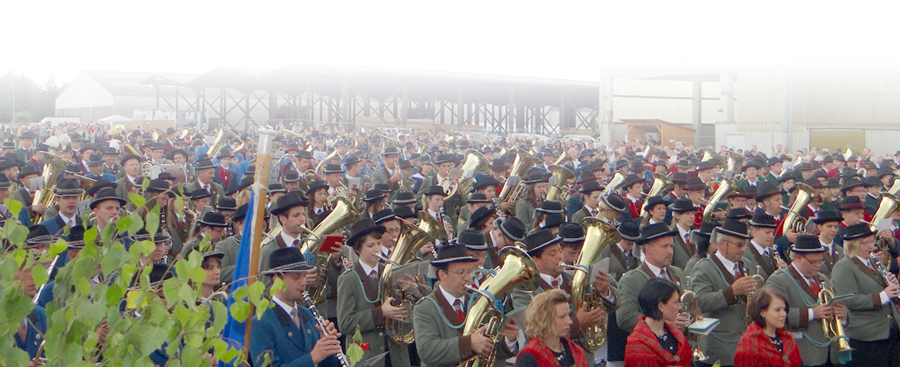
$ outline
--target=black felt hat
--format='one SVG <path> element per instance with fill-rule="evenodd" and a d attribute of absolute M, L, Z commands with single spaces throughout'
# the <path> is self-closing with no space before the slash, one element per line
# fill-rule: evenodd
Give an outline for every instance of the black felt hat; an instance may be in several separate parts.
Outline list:
<path fill-rule="evenodd" d="M 227 227 L 226 219 L 224 215 L 220 213 L 212 211 L 209 211 L 202 216 L 198 222 L 198 223 L 206 226 L 215 227 Z"/>
<path fill-rule="evenodd" d="M 301 177 L 299 173 L 295 170 L 291 169 L 292 170 L 289 170 L 285 173 L 283 178 L 283 182 L 288 183 L 299 182 Z"/>
<path fill-rule="evenodd" d="M 235 211 L 237 208 L 236 199 L 228 197 L 223 198 L 219 199 L 216 205 L 216 209 L 218 210 Z"/>
<path fill-rule="evenodd" d="M 89 196 L 93 196 L 100 190 L 108 187 L 114 189 L 118 186 L 116 183 L 105 178 L 98 178 L 96 182 L 86 191 Z"/>
<path fill-rule="evenodd" d="M 795 253 L 822 253 L 828 250 L 822 245 L 817 236 L 811 235 L 798 235 L 796 239 L 794 244 L 791 246 L 791 250 Z"/>
<path fill-rule="evenodd" d="M 726 218 L 737 219 L 737 220 L 744 219 L 750 219 L 754 216 L 745 208 L 733 208 L 726 214 Z"/>
<path fill-rule="evenodd" d="M 841 201 L 839 206 L 839 210 L 843 211 L 847 211 L 861 209 L 865 209 L 865 207 L 857 196 L 847 196 Z"/>
<path fill-rule="evenodd" d="M 40 245 L 49 243 L 54 241 L 55 237 L 54 235 L 50 233 L 46 226 L 38 224 L 28 227 L 29 232 L 26 238 L 26 244 L 30 247 L 36 245 Z"/>
<path fill-rule="evenodd" d="M 442 186 L 436 185 L 432 185 L 434 186 L 429 187 L 427 191 L 423 194 L 427 197 L 433 195 L 439 195 L 444 196 L 445 194 Z"/>
<path fill-rule="evenodd" d="M 726 218 L 723 223 L 722 226 L 715 228 L 713 232 L 730 236 L 742 239 L 751 239 L 752 237 L 748 232 L 747 224 L 734 219 L 730 219 Z"/>
<path fill-rule="evenodd" d="M 324 181 L 315 181 L 311 183 L 310 183 L 307 191 L 306 192 L 307 196 L 312 195 L 314 195 L 317 190 L 324 189 L 328 189 L 328 184 Z"/>
<path fill-rule="evenodd" d="M 707 190 L 707 185 L 703 183 L 699 177 L 689 177 L 685 185 L 684 190 L 690 191 L 701 190 Z"/>
<path fill-rule="evenodd" d="M 337 174 L 343 173 L 343 171 L 340 164 L 326 164 L 326 165 L 323 171 L 325 175 L 326 174 L 339 173 Z"/>
<path fill-rule="evenodd" d="M 365 195 L 363 199 L 364 202 L 369 203 L 379 200 L 383 199 L 385 198 L 385 194 L 380 190 L 376 189 L 373 189 L 366 191 Z"/>
<path fill-rule="evenodd" d="M 236 222 L 245 220 L 246 215 L 249 208 L 249 202 L 237 207 L 232 217 L 232 221 Z"/>
<path fill-rule="evenodd" d="M 549 176 L 546 175 L 540 172 L 536 172 L 528 176 L 523 180 L 526 185 L 530 184 L 543 183 L 549 182 Z"/>
<path fill-rule="evenodd" d="M 747 224 L 752 227 L 775 228 L 778 226 L 773 216 L 767 214 L 763 212 L 761 212 L 753 215 L 751 220 Z"/>
<path fill-rule="evenodd" d="M 563 243 L 576 243 L 583 242 L 585 238 L 585 233 L 584 229 L 582 225 L 578 223 L 563 223 L 559 225 L 559 230 L 558 234 L 561 238 Z"/>
<path fill-rule="evenodd" d="M 496 211 L 493 207 L 488 206 L 484 206 L 477 209 L 471 214 L 470 223 L 470 227 L 476 226 L 491 216 L 495 215 Z"/>
<path fill-rule="evenodd" d="M 620 187 L 624 189 L 628 188 L 637 183 L 642 183 L 646 181 L 642 178 L 634 174 L 627 174 L 623 182 Z"/>
<path fill-rule="evenodd" d="M 392 203 L 395 205 L 408 205 L 416 203 L 415 195 L 411 192 L 407 191 L 402 191 L 397 193 Z"/>
<path fill-rule="evenodd" d="M 393 210 L 387 208 L 377 212 L 373 215 L 375 224 L 381 225 L 386 222 L 397 219 L 396 215 L 394 214 Z"/>
<path fill-rule="evenodd" d="M 472 229 L 465 229 L 460 232 L 458 236 L 458 243 L 466 246 L 467 249 L 471 250 L 480 251 L 484 251 L 488 249 L 488 247 L 485 242 L 484 234 L 479 231 Z"/>
<path fill-rule="evenodd" d="M 624 199 L 614 193 L 609 195 L 601 195 L 600 199 L 600 203 L 604 205 L 606 208 L 620 212 L 624 212 L 629 209 L 627 209 L 627 205 Z"/>
<path fill-rule="evenodd" d="M 530 254 L 542 249 L 547 246 L 560 242 L 561 238 L 554 234 L 548 229 L 540 229 L 531 232 L 526 235 L 523 242 L 525 243 L 527 252 Z"/>
<path fill-rule="evenodd" d="M 199 189 L 199 188 L 189 193 L 188 194 L 190 200 L 198 200 L 211 197 L 212 195 L 209 191 L 202 189 Z"/>
<path fill-rule="evenodd" d="M 524 223 L 516 217 L 509 217 L 502 221 L 499 227 L 502 233 L 506 236 L 515 241 L 521 241 L 525 238 L 526 230 Z"/>
<path fill-rule="evenodd" d="M 544 220 L 544 224 L 543 228 L 551 229 L 552 228 L 556 228 L 561 224 L 565 223 L 566 219 L 565 214 L 559 213 L 555 213 L 553 214 L 548 214 Z"/>
<path fill-rule="evenodd" d="M 81 189 L 81 186 L 77 179 L 73 178 L 68 178 L 64 177 L 58 179 L 55 187 L 53 190 L 54 194 L 59 197 L 77 196 L 79 197 L 84 194 L 84 190 Z"/>
<path fill-rule="evenodd" d="M 84 239 L 84 235 L 85 229 L 82 225 L 78 225 L 70 228 L 69 233 L 69 237 L 67 241 L 68 247 L 70 249 L 79 249 L 84 248 L 85 244 Z"/>
<path fill-rule="evenodd" d="M 39 175 L 40 173 L 37 169 L 37 168 L 32 165 L 29 164 L 22 168 L 19 173 L 18 176 L 20 179 L 28 176 L 33 174 L 35 175 Z"/>
<path fill-rule="evenodd" d="M 146 187 L 145 192 L 151 192 L 160 193 L 165 192 L 169 190 L 169 186 L 168 182 L 164 179 L 155 179 L 149 181 L 147 188 Z"/>
<path fill-rule="evenodd" d="M 768 183 L 764 183 L 759 186 L 757 192 L 756 201 L 759 202 L 763 201 L 767 198 L 771 196 L 777 195 L 781 195 L 782 192 L 776 187 Z"/>
<path fill-rule="evenodd" d="M 491 203 L 491 200 L 487 199 L 486 195 L 482 193 L 480 193 L 474 192 L 476 193 L 471 193 L 469 194 L 466 202 L 469 204 L 480 203 Z"/>
<path fill-rule="evenodd" d="M 280 248 L 272 252 L 269 259 L 269 268 L 270 269 L 259 273 L 262 275 L 269 275 L 293 272 L 305 272 L 314 268 L 314 267 L 306 262 L 304 256 L 298 247 L 292 247 Z"/>
<path fill-rule="evenodd" d="M 562 204 L 556 201 L 546 200 L 548 201 L 544 201 L 542 207 L 535 209 L 535 213 L 554 214 L 563 214 L 564 210 Z"/>
<path fill-rule="evenodd" d="M 353 224 L 350 229 L 350 235 L 347 239 L 346 243 L 352 247 L 356 247 L 360 239 L 371 233 L 376 233 L 382 234 L 387 230 L 384 226 L 376 224 L 374 220 L 369 218 L 365 218 Z"/>
<path fill-rule="evenodd" d="M 268 186 L 268 190 L 270 194 L 277 193 L 282 193 L 286 192 L 286 191 L 283 185 L 279 183 L 270 183 Z"/>
<path fill-rule="evenodd" d="M 478 191 L 490 187 L 495 187 L 502 183 L 491 176 L 487 176 L 480 179 L 479 178 L 473 186 L 473 190 Z"/>
<path fill-rule="evenodd" d="M 696 209 L 691 199 L 685 198 L 681 198 L 675 200 L 670 206 L 671 211 L 677 213 L 691 212 Z"/>
<path fill-rule="evenodd" d="M 435 249 L 437 257 L 431 261 L 432 265 L 448 264 L 454 262 L 475 262 L 477 260 L 469 255 L 467 247 L 462 244 L 457 243 L 436 247 Z"/>
<path fill-rule="evenodd" d="M 416 213 L 412 207 L 408 206 L 402 206 L 394 209 L 394 213 L 398 218 L 406 220 L 411 219 L 416 219 Z"/>
<path fill-rule="evenodd" d="M 589 195 L 593 192 L 596 191 L 602 191 L 604 188 L 595 180 L 591 180 L 593 181 L 588 181 L 583 184 L 581 189 L 580 192 L 584 194 Z"/>
<path fill-rule="evenodd" d="M 666 203 L 663 198 L 663 197 L 658 195 L 656 196 L 652 196 L 648 198 L 647 198 L 645 206 L 647 212 L 653 210 L 656 205 L 666 205 Z"/>
<path fill-rule="evenodd" d="M 845 227 L 845 232 L 843 236 L 843 240 L 847 241 L 876 235 L 876 233 L 871 230 L 870 225 L 864 222 L 863 222 L 852 225 Z"/>
<path fill-rule="evenodd" d="M 641 232 L 639 224 L 633 220 L 625 220 L 620 223 L 617 229 L 622 238 L 626 240 L 635 241 L 639 240 L 641 236 Z"/>
<path fill-rule="evenodd" d="M 666 224 L 662 223 L 657 223 L 644 226 L 640 229 L 641 235 L 635 242 L 640 245 L 645 244 L 651 241 L 659 238 L 668 237 L 674 236 L 677 232 L 677 230 L 671 230 Z"/>
<path fill-rule="evenodd" d="M 124 206 L 127 202 L 116 195 L 115 189 L 110 187 L 106 187 L 99 190 L 90 204 L 90 208 L 93 209 L 103 201 L 112 200 L 119 202 L 120 206 Z"/>
<path fill-rule="evenodd" d="M 309 203 L 305 196 L 303 196 L 296 192 L 289 192 L 282 196 L 277 199 L 274 205 L 271 210 L 271 215 L 278 216 L 294 207 L 305 207 L 309 205 Z"/>
<path fill-rule="evenodd" d="M 836 210 L 819 210 L 815 217 L 810 218 L 809 220 L 817 224 L 822 224 L 830 222 L 840 222 L 844 220 L 840 212 Z"/>
<path fill-rule="evenodd" d="M 865 186 L 863 182 L 859 179 L 854 177 L 850 178 L 845 181 L 843 187 L 841 188 L 841 192 L 845 194 L 849 191 L 856 187 L 863 187 Z"/>

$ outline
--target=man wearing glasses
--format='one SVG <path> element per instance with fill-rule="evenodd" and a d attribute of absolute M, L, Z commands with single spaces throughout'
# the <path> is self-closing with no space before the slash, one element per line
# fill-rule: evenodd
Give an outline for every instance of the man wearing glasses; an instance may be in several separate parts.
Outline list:
<path fill-rule="evenodd" d="M 748 240 L 752 238 L 748 233 L 747 224 L 734 219 L 726 219 L 722 226 L 712 231 L 711 241 L 718 246 L 715 254 L 699 261 L 694 269 L 691 280 L 691 289 L 697 296 L 701 313 L 704 318 L 717 318 L 720 323 L 708 336 L 700 339 L 700 348 L 709 358 L 706 362 L 711 363 L 719 360 L 723 366 L 734 365 L 734 355 L 737 345 L 746 329 L 745 311 L 749 293 L 755 291 L 758 286 L 757 281 L 750 275 L 755 274 L 756 269 L 748 269 L 742 258 L 747 246 Z M 712 365 L 701 362 L 700 365 Z"/>

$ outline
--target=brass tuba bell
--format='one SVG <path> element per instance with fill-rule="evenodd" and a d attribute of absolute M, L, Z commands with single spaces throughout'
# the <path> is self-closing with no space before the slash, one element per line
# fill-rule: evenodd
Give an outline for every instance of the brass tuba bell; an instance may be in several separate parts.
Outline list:
<path fill-rule="evenodd" d="M 469 149 L 466 153 L 466 159 L 461 168 L 464 177 L 459 181 L 457 189 L 460 193 L 466 194 L 473 190 L 472 189 L 476 180 L 474 179 L 479 175 L 486 175 L 490 174 L 490 163 L 483 154 L 473 149 Z M 453 196 L 449 194 L 445 196 Z"/>
<path fill-rule="evenodd" d="M 586 229 L 584 243 L 589 245 L 583 247 L 574 267 L 575 271 L 572 280 L 572 306 L 577 312 L 585 303 L 587 312 L 604 306 L 604 300 L 600 290 L 591 285 L 589 266 L 598 260 L 602 251 L 607 247 L 618 242 L 621 236 L 615 227 L 599 219 L 589 217 L 584 220 L 583 224 Z M 606 318 L 594 324 L 580 325 L 585 347 L 589 352 L 594 352 L 605 342 L 608 327 Z"/>
<path fill-rule="evenodd" d="M 315 254 L 316 274 L 317 274 L 316 283 L 306 287 L 310 295 L 315 302 L 321 302 L 325 297 L 325 293 L 328 268 L 332 262 L 333 253 L 323 253 L 319 252 L 321 241 L 328 235 L 343 228 L 357 220 L 359 215 L 353 204 L 347 198 L 339 197 L 336 201 L 335 207 L 309 234 L 306 241 L 303 242 L 300 247 L 301 252 Z"/>
<path fill-rule="evenodd" d="M 654 173 L 651 188 L 647 194 L 647 198 L 660 195 L 667 190 L 671 190 L 674 189 L 674 182 L 670 179 L 664 175 L 659 173 Z M 645 201 L 641 208 L 640 212 L 640 216 L 643 217 L 646 213 L 647 205 L 648 200 Z"/>
<path fill-rule="evenodd" d="M 713 214 L 717 203 L 722 200 L 725 199 L 738 189 L 734 181 L 724 178 L 719 182 L 719 186 L 709 200 L 703 212 L 703 221 L 709 221 L 718 222 L 719 220 Z"/>
<path fill-rule="evenodd" d="M 822 200 L 821 196 L 817 190 L 804 183 L 796 183 L 794 188 L 795 192 L 793 200 L 785 216 L 783 227 L 785 231 L 789 229 L 800 234 L 806 233 L 807 219 L 800 214 L 801 210 L 807 206 L 810 202 Z"/>
<path fill-rule="evenodd" d="M 430 242 L 434 241 L 433 237 L 427 232 L 404 220 L 400 220 L 400 233 L 393 251 L 390 257 L 384 266 L 381 278 L 381 298 L 384 302 L 393 296 L 395 302 L 392 306 L 404 308 L 411 314 L 414 306 L 425 294 L 417 294 L 417 287 L 413 289 L 402 289 L 392 276 L 394 268 L 415 262 L 420 249 Z M 384 328 L 391 341 L 398 345 L 406 345 L 415 341 L 412 318 L 402 321 L 386 318 Z M 416 279 L 415 285 L 420 284 L 421 279 Z"/>
<path fill-rule="evenodd" d="M 567 185 L 567 181 L 575 177 L 575 174 L 569 169 L 560 165 L 553 165 L 548 168 L 551 174 L 549 181 L 551 184 L 546 194 L 546 200 L 557 201 L 557 202 L 566 203 L 570 194 L 569 186 Z"/>

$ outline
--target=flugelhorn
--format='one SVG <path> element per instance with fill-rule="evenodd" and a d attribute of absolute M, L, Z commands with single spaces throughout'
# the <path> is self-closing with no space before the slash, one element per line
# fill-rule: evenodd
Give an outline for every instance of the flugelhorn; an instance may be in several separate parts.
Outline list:
<path fill-rule="evenodd" d="M 842 324 L 843 320 L 837 317 L 832 313 L 831 317 L 822 318 L 822 325 L 825 336 L 832 342 L 837 342 L 839 347 L 839 352 L 850 352 L 853 350 L 849 344 L 849 340 L 844 331 Z M 835 294 L 832 289 L 825 287 L 825 283 L 823 280 L 820 284 L 820 290 L 818 294 L 819 303 L 823 305 L 831 305 L 835 297 Z"/>

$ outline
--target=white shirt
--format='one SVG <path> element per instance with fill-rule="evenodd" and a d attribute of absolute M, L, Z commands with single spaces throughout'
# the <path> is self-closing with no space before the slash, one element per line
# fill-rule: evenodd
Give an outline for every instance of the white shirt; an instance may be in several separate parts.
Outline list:
<path fill-rule="evenodd" d="M 791 266 L 795 268 L 793 269 L 799 274 L 807 281 L 807 285 L 811 286 L 811 284 L 812 280 L 808 278 L 796 267 L 796 263 L 792 263 Z M 815 319 L 815 315 L 812 308 L 808 308 L 808 319 L 809 321 L 813 321 Z"/>
<path fill-rule="evenodd" d="M 74 226 L 76 223 L 76 216 L 71 217 L 67 217 L 62 214 L 62 212 L 57 213 L 59 216 L 64 222 L 66 226 Z"/>
<path fill-rule="evenodd" d="M 682 239 L 687 243 L 688 241 L 689 230 L 686 230 L 684 229 L 680 226 L 681 225 L 676 223 L 676 227 Z"/>
<path fill-rule="evenodd" d="M 654 276 L 659 277 L 663 269 L 655 266 L 651 264 L 648 262 L 644 262 L 651 271 L 652 272 Z M 668 279 L 668 273 L 666 270 L 665 275 L 666 273 L 666 279 Z"/>
<path fill-rule="evenodd" d="M 554 281 L 558 282 L 557 283 L 557 288 L 561 288 L 561 287 L 563 283 L 563 278 L 562 274 L 561 274 L 555 278 L 554 278 L 549 275 L 542 273 L 540 273 L 541 278 L 548 284 L 552 286 Z"/>
<path fill-rule="evenodd" d="M 629 199 L 632 203 L 637 203 L 639 199 L 635 198 L 634 198 L 629 194 L 625 196 L 627 197 L 625 198 Z"/>
<path fill-rule="evenodd" d="M 362 261 L 359 261 L 359 263 L 362 268 L 363 272 L 366 276 L 370 276 L 372 274 L 373 270 L 377 276 L 377 269 L 369 266 Z"/>
<path fill-rule="evenodd" d="M 295 240 L 299 240 L 299 238 L 296 238 L 292 237 L 282 230 L 280 234 L 279 234 L 286 245 L 288 247 L 293 247 L 294 242 Z"/>
<path fill-rule="evenodd" d="M 591 216 L 597 215 L 596 214 L 598 210 L 597 208 L 591 208 L 585 205 L 584 207 L 588 212 Z"/>
<path fill-rule="evenodd" d="M 136 178 L 130 177 L 132 176 L 126 174 L 126 177 L 129 182 L 133 185 L 135 185 L 135 182 Z"/>
<path fill-rule="evenodd" d="M 830 257 L 833 253 L 833 246 L 834 242 L 833 241 L 830 243 L 825 243 L 820 239 L 819 238 L 820 243 L 826 248 L 827 252 L 827 253 Z M 868 263 L 868 261 L 864 261 L 864 263 Z"/>
<path fill-rule="evenodd" d="M 292 306 L 289 305 L 285 302 L 281 300 L 276 296 L 272 297 L 275 303 L 279 306 L 289 315 L 291 315 L 293 311 L 297 308 L 296 303 Z"/>
<path fill-rule="evenodd" d="M 737 264 L 727 259 L 723 256 L 722 256 L 720 252 L 717 251 L 715 254 L 717 258 L 721 261 L 725 268 L 732 272 L 732 273 L 735 277 L 739 277 L 740 272 L 739 274 L 740 269 L 735 270 L 735 267 Z"/>
<path fill-rule="evenodd" d="M 449 294 L 443 287 L 443 285 L 439 285 L 439 289 L 441 290 L 442 294 L 446 300 L 447 300 L 451 307 L 455 307 L 454 304 L 457 301 L 459 301 L 462 308 L 463 308 L 463 312 L 466 312 L 465 307 L 464 297 L 456 298 Z"/>
<path fill-rule="evenodd" d="M 768 251 L 767 248 L 764 247 L 755 242 L 755 240 L 751 240 L 751 244 L 755 247 L 757 252 L 761 255 L 764 256 L 768 255 Z"/>
<path fill-rule="evenodd" d="M 392 253 L 393 248 L 389 248 L 382 246 L 382 255 L 387 258 L 389 258 L 390 254 L 391 253 Z"/>

